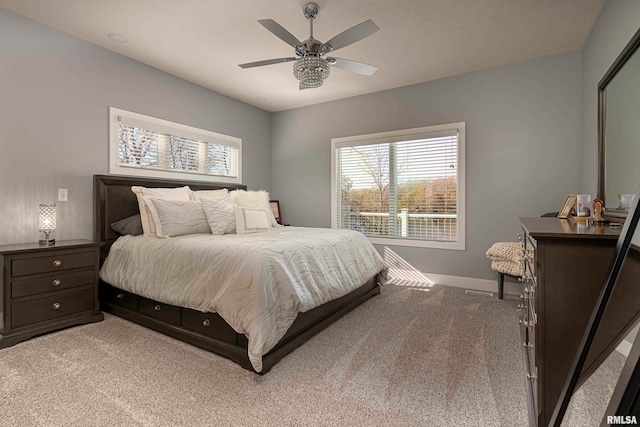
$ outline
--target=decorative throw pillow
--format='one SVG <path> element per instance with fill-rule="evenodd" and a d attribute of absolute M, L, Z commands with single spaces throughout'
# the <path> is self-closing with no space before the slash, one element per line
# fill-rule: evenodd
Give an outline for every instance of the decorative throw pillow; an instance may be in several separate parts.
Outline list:
<path fill-rule="evenodd" d="M 192 234 L 210 234 L 211 232 L 204 211 L 200 202 L 193 201 L 171 200 L 159 199 L 148 197 L 144 197 L 146 203 L 154 220 L 158 237 L 171 237 Z"/>
<path fill-rule="evenodd" d="M 131 235 L 135 236 L 143 234 L 143 230 L 141 220 L 141 215 L 137 214 L 120 220 L 111 224 L 112 230 L 122 236 L 127 235 Z"/>
<path fill-rule="evenodd" d="M 228 189 L 224 188 L 225 189 L 211 190 L 202 190 L 192 191 L 194 196 L 194 200 L 205 199 L 214 199 L 227 198 L 229 197 L 229 193 Z"/>
<path fill-rule="evenodd" d="M 138 186 L 132 186 L 131 190 L 136 194 L 139 206 L 143 231 L 144 236 L 153 236 L 157 235 L 156 231 L 156 227 L 150 212 L 143 197 L 150 197 L 158 199 L 173 200 L 180 200 L 187 201 L 192 200 L 191 189 L 187 186 L 176 188 L 149 188 Z"/>
<path fill-rule="evenodd" d="M 236 204 L 232 199 L 227 197 L 228 198 L 209 199 L 201 198 L 200 202 L 205 213 L 212 234 L 219 235 L 233 233 L 236 231 L 235 211 Z"/>
<path fill-rule="evenodd" d="M 270 206 L 270 198 L 269 193 L 263 190 L 257 191 L 233 190 L 235 191 L 230 192 L 230 197 L 236 202 L 237 206 L 242 207 L 265 210 L 268 219 L 271 226 L 276 227 L 278 224 L 274 216 Z"/>
<path fill-rule="evenodd" d="M 266 212 L 264 209 L 258 209 L 239 207 L 235 207 L 236 230 L 237 234 L 245 234 L 269 231 L 272 228 Z"/>

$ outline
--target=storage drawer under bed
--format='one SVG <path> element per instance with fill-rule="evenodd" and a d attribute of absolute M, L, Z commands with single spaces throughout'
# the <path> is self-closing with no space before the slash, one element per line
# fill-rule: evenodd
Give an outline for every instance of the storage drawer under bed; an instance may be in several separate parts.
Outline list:
<path fill-rule="evenodd" d="M 172 324 L 177 325 L 181 325 L 181 308 L 173 305 L 157 302 L 143 297 L 139 297 L 138 302 L 138 311 L 142 314 Z"/>
<path fill-rule="evenodd" d="M 138 310 L 138 296 L 129 292 L 119 289 L 101 282 L 99 289 L 99 299 L 104 302 L 112 304 L 136 311 Z"/>
<path fill-rule="evenodd" d="M 182 325 L 185 329 L 225 342 L 236 344 L 237 338 L 237 333 L 216 313 L 206 313 L 186 308 L 182 308 Z"/>

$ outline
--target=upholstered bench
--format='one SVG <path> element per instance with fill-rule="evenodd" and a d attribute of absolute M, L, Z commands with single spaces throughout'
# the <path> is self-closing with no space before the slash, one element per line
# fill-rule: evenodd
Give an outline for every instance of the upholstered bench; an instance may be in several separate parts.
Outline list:
<path fill-rule="evenodd" d="M 523 251 L 521 242 L 496 242 L 487 250 L 486 255 L 492 261 L 491 268 L 499 273 L 498 282 L 498 295 L 499 299 L 503 299 L 504 289 L 504 276 L 507 275 L 513 277 L 522 277 L 523 273 L 522 253 Z"/>

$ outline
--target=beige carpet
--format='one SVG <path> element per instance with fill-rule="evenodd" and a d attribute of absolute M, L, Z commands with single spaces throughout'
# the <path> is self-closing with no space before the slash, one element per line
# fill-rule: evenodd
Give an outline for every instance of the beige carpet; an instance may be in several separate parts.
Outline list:
<path fill-rule="evenodd" d="M 382 293 L 347 315 L 286 357 L 263 377 L 247 371 L 227 360 L 110 315 L 101 323 L 77 327 L 40 337 L 0 351 L 0 426 L 171 426 L 175 425 L 346 426 L 523 426 L 527 424 L 521 353 L 518 334 L 515 298 L 504 300 L 445 287 L 417 288 L 386 285 Z"/>

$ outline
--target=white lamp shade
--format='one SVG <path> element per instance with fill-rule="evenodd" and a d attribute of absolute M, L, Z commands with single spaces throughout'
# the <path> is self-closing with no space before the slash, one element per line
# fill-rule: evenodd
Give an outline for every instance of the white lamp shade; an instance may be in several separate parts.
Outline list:
<path fill-rule="evenodd" d="M 55 204 L 39 204 L 39 232 L 50 233 L 56 230 L 56 222 L 57 210 Z"/>

